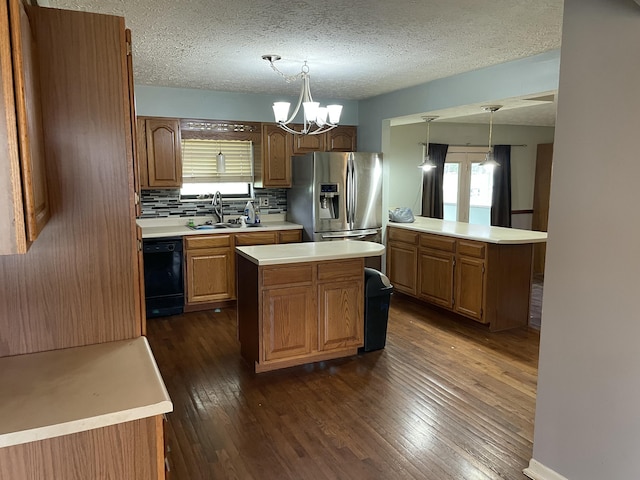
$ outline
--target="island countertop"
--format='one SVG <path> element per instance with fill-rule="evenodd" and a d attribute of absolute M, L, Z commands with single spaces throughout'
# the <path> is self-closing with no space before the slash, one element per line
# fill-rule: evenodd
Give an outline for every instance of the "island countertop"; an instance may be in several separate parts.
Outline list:
<path fill-rule="evenodd" d="M 149 417 L 172 411 L 173 407 L 145 336 L 134 339 L 0 358 L 0 448 L 108 426 Z"/>
<path fill-rule="evenodd" d="M 519 244 L 542 243 L 547 241 L 547 233 L 543 232 L 492 226 L 480 225 L 416 216 L 414 223 L 401 223 L 389 222 L 387 226 L 416 231 L 416 232 L 437 234 L 466 239 L 498 244 Z"/>
<path fill-rule="evenodd" d="M 334 260 L 369 257 L 382 255 L 385 250 L 384 246 L 376 242 L 342 240 L 340 241 L 293 243 L 287 244 L 264 245 L 236 247 L 236 252 L 258 266 Z"/>

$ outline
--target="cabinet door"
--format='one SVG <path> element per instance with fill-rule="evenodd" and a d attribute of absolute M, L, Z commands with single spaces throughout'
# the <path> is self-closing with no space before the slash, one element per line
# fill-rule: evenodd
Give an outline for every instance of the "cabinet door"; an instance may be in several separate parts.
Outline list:
<path fill-rule="evenodd" d="M 453 303 L 454 258 L 454 254 L 435 250 L 421 249 L 419 255 L 419 289 L 418 296 L 437 305 L 452 309 Z"/>
<path fill-rule="evenodd" d="M 318 284 L 318 297 L 319 301 L 318 312 L 318 332 L 319 350 L 324 351 L 343 348 L 363 346 L 364 337 L 364 318 L 363 307 L 364 303 L 363 294 L 364 284 L 363 280 L 354 280 L 331 283 Z"/>
<path fill-rule="evenodd" d="M 262 187 L 291 187 L 291 168 L 292 140 L 291 135 L 286 132 L 276 125 L 263 125 L 262 172 Z"/>
<path fill-rule="evenodd" d="M 349 152 L 356 151 L 357 147 L 357 127 L 353 126 L 338 126 L 325 134 L 327 139 L 326 142 L 326 151 L 335 152 Z"/>
<path fill-rule="evenodd" d="M 314 340 L 314 329 L 316 322 L 314 295 L 314 290 L 312 286 L 276 288 L 264 290 L 262 300 L 263 310 L 262 314 L 263 322 L 263 361 L 281 359 L 307 354 L 312 351 Z"/>
<path fill-rule="evenodd" d="M 179 121 L 175 119 L 149 118 L 145 119 L 146 137 L 147 163 L 147 178 L 149 187 L 180 187 L 182 183 L 181 140 Z"/>
<path fill-rule="evenodd" d="M 232 252 L 231 248 L 213 248 L 207 249 L 187 250 L 186 256 L 187 304 L 232 299 L 236 296 L 234 290 L 234 265 Z"/>
<path fill-rule="evenodd" d="M 2 140 L 2 163 L 0 167 L 0 190 L 7 193 L 0 201 L 0 254 L 25 253 L 31 242 L 35 240 L 50 217 L 46 183 L 45 160 L 39 81 L 39 71 L 36 59 L 35 44 L 30 23 L 21 0 L 5 1 L 0 9 L 0 136 Z"/>
<path fill-rule="evenodd" d="M 397 291 L 409 294 L 415 296 L 417 295 L 417 265 L 418 257 L 417 253 L 418 249 L 415 245 L 409 245 L 404 243 L 389 241 L 387 251 L 387 272 L 391 282 Z"/>
<path fill-rule="evenodd" d="M 456 267 L 456 297 L 454 309 L 456 312 L 484 323 L 483 318 L 483 309 L 485 274 L 485 262 L 481 259 L 459 256 Z"/>
<path fill-rule="evenodd" d="M 293 135 L 293 155 L 302 155 L 311 152 L 321 152 L 326 150 L 325 134 L 321 134 L 317 135 Z"/>

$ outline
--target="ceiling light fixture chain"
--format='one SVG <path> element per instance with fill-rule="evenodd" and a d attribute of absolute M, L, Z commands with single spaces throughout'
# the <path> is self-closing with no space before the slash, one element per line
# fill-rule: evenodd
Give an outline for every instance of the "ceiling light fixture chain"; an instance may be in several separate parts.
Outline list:
<path fill-rule="evenodd" d="M 284 130 L 290 133 L 300 135 L 315 135 L 324 133 L 338 126 L 342 109 L 342 105 L 329 105 L 326 107 L 320 107 L 319 102 L 314 102 L 310 92 L 309 79 L 309 68 L 306 60 L 301 68 L 301 72 L 296 75 L 290 76 L 286 75 L 275 67 L 274 62 L 282 58 L 277 55 L 263 55 L 262 58 L 270 63 L 272 69 L 284 79 L 287 84 L 299 79 L 303 80 L 299 99 L 290 117 L 289 114 L 290 102 L 274 102 L 273 109 L 276 123 Z M 302 130 L 296 130 L 289 125 L 295 118 L 302 106 L 303 110 L 303 123 Z"/>

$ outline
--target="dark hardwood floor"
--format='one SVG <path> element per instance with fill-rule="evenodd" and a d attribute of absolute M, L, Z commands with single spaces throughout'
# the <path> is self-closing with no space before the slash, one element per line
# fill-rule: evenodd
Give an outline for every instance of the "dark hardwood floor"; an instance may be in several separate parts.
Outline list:
<path fill-rule="evenodd" d="M 418 304 L 394 294 L 390 314 L 386 349 L 344 359 L 324 362 L 256 375 L 240 357 L 236 335 L 234 308 L 148 320 L 148 338 L 174 405 L 174 412 L 168 415 L 167 435 L 170 448 L 171 480 L 224 479 L 466 479 L 520 479 L 532 453 L 539 331 L 524 328 L 506 332 L 490 333 L 480 326 Z"/>

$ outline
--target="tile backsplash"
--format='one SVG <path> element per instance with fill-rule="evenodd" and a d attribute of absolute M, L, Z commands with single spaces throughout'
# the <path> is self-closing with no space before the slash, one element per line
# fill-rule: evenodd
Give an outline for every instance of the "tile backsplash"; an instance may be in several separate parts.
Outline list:
<path fill-rule="evenodd" d="M 180 202 L 180 189 L 159 189 L 157 190 L 142 190 L 141 195 L 141 201 L 142 213 L 140 218 L 155 218 L 175 216 L 183 217 L 198 216 L 210 216 L 213 212 L 210 199 Z M 259 189 L 255 188 L 254 195 L 257 204 L 258 197 L 267 197 L 269 201 L 269 207 L 260 207 L 261 215 L 280 213 L 285 213 L 287 209 L 287 190 L 271 188 L 267 189 Z M 247 201 L 239 199 L 227 199 L 223 198 L 223 215 L 242 215 Z"/>

